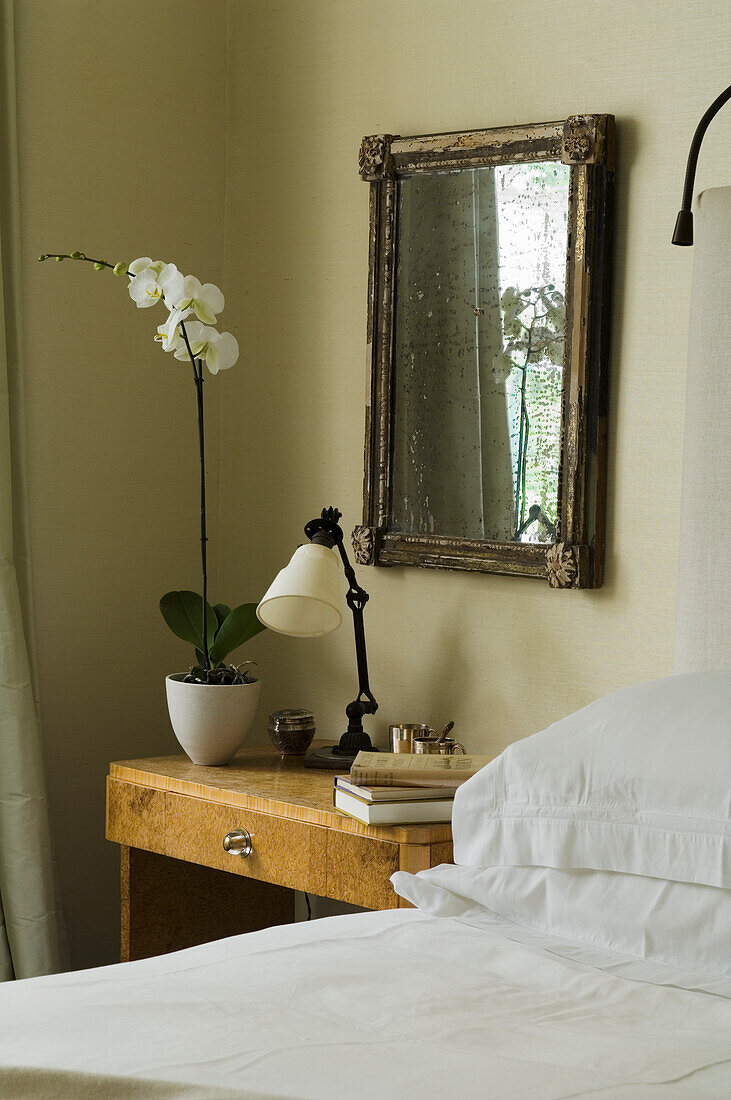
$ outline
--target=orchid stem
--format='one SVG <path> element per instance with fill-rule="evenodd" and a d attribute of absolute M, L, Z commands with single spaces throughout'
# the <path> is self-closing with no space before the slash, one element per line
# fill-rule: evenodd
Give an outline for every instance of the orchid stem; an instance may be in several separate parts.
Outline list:
<path fill-rule="evenodd" d="M 204 418 L 203 385 L 203 362 L 195 358 L 191 349 L 184 323 L 181 321 L 180 325 L 183 338 L 193 367 L 194 381 L 196 387 L 200 464 L 201 561 L 202 575 L 202 637 L 203 667 L 206 674 L 210 672 L 211 666 L 207 636 L 207 551 L 206 506 L 205 449 Z"/>
<path fill-rule="evenodd" d="M 91 258 L 82 253 L 78 255 L 68 254 L 44 254 L 38 258 L 42 262 L 48 259 L 59 260 L 69 259 L 87 262 L 114 270 L 115 265 L 107 261 Z M 127 271 L 126 274 L 133 277 L 131 272 Z"/>

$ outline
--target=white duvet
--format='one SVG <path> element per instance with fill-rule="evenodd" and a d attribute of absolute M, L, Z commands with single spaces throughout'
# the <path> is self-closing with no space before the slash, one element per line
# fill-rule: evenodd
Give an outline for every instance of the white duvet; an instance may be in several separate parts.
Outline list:
<path fill-rule="evenodd" d="M 274 928 L 161 957 L 92 971 L 9 983 L 0 987 L 0 1065 L 45 1067 L 204 1085 L 278 1097 L 449 1100 L 568 1100 L 569 1096 L 641 1100 L 658 1097 L 728 1098 L 731 1093 L 731 1002 L 722 996 L 622 977 L 556 953 L 547 941 L 518 942 L 504 923 L 477 928 L 451 918 L 433 918 L 412 909 L 345 916 Z"/>

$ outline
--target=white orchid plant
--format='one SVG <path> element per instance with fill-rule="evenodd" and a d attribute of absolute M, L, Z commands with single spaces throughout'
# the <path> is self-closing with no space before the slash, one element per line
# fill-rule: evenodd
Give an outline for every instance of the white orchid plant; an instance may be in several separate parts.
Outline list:
<path fill-rule="evenodd" d="M 160 601 L 160 610 L 171 631 L 178 637 L 194 646 L 196 661 L 185 678 L 187 682 L 209 684 L 238 684 L 255 682 L 247 667 L 254 663 L 250 661 L 235 666 L 225 664 L 225 657 L 265 628 L 255 615 L 256 603 L 246 603 L 232 609 L 226 604 L 209 605 L 207 598 L 207 557 L 205 447 L 203 388 L 203 363 L 213 376 L 233 366 L 239 358 L 239 346 L 235 337 L 214 327 L 225 303 L 224 294 L 212 283 L 201 284 L 196 277 L 182 274 L 174 264 L 141 256 L 128 264 L 94 259 L 77 250 L 69 254 L 42 254 L 39 259 L 60 262 L 68 259 L 91 263 L 96 271 L 111 269 L 116 276 L 127 277 L 130 297 L 140 309 L 152 308 L 161 301 L 168 311 L 167 321 L 158 326 L 154 339 L 177 359 L 191 364 L 196 389 L 199 437 L 202 595 L 186 590 L 167 592 Z"/>

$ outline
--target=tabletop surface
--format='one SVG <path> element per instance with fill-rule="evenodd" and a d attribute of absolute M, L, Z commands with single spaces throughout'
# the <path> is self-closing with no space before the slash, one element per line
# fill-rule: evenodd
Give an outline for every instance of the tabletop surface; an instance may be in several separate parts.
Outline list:
<path fill-rule="evenodd" d="M 333 784 L 335 772 L 304 768 L 303 757 L 281 757 L 273 748 L 258 746 L 240 750 L 229 764 L 222 766 L 204 766 L 193 764 L 185 754 L 113 762 L 108 773 L 112 779 L 307 822 L 329 828 L 396 842 L 426 844 L 451 840 L 451 825 L 445 824 L 366 826 L 335 809 L 333 805 Z"/>

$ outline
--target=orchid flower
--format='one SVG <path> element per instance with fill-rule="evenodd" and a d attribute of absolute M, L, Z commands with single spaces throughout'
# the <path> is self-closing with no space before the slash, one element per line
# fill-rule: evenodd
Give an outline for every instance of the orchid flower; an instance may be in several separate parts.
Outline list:
<path fill-rule="evenodd" d="M 166 265 L 166 261 L 154 261 L 149 257 L 139 257 L 131 262 L 127 268 L 128 275 L 136 276 L 149 268 L 153 268 L 158 275 Z"/>
<path fill-rule="evenodd" d="M 172 309 L 169 314 L 167 320 L 164 324 L 157 326 L 157 333 L 154 338 L 157 341 L 162 343 L 163 350 L 167 352 L 176 350 L 181 342 L 180 322 L 193 312 L 189 309 L 184 311 L 179 309 Z"/>
<path fill-rule="evenodd" d="M 198 321 L 189 321 L 185 327 L 185 331 L 192 356 L 196 359 L 204 359 L 209 370 L 214 375 L 233 366 L 239 358 L 239 346 L 235 337 L 229 332 L 220 333 L 211 327 L 205 326 Z M 185 361 L 188 357 L 188 351 L 184 341 L 179 341 L 174 352 L 176 358 Z"/>
<path fill-rule="evenodd" d="M 181 287 L 176 283 L 174 294 L 166 295 L 166 299 L 171 306 L 182 309 L 192 309 L 199 321 L 209 325 L 215 325 L 217 319 L 216 315 L 223 310 L 225 301 L 224 296 L 218 287 L 211 283 L 201 284 L 197 277 L 188 275 L 184 277 Z"/>
<path fill-rule="evenodd" d="M 184 282 L 183 277 L 175 265 L 157 261 L 146 265 L 148 257 L 142 257 L 132 262 L 128 270 L 132 276 L 129 286 L 129 295 L 140 309 L 155 306 L 160 299 L 172 301 L 178 298 Z"/>

